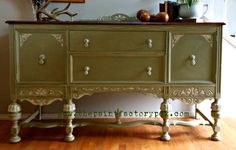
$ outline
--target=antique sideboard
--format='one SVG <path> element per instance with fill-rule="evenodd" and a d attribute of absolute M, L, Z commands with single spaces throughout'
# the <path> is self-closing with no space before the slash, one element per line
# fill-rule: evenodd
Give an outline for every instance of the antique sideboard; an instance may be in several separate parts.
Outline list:
<path fill-rule="evenodd" d="M 128 123 L 121 121 L 119 109 L 116 112 L 116 120 L 112 123 L 104 123 L 103 125 L 115 127 L 124 126 L 132 126 L 145 124 L 160 125 L 162 128 L 161 140 L 170 140 L 169 129 L 170 125 L 174 124 L 185 125 L 192 125 L 184 122 L 173 122 L 168 114 L 171 107 L 169 101 L 177 99 L 185 103 L 192 104 L 198 104 L 207 99 L 212 100 L 211 111 L 213 121 L 209 120 L 209 124 L 213 129 L 212 140 L 220 140 L 220 107 L 219 102 L 221 91 L 221 68 L 222 34 L 222 27 L 225 23 L 152 23 L 130 22 L 95 22 L 97 21 L 57 22 L 11 21 L 6 21 L 9 25 L 10 38 L 11 96 L 12 102 L 8 108 L 12 122 L 10 143 L 18 143 L 21 139 L 19 135 L 20 128 L 27 127 L 36 127 L 47 128 L 60 126 L 65 127 L 66 131 L 65 141 L 74 141 L 73 128 L 88 125 L 102 125 L 102 123 L 82 122 L 75 120 L 76 107 L 73 102 L 86 95 L 91 95 L 95 93 L 108 92 L 129 92 L 149 94 L 162 99 L 160 115 L 162 119 L 158 121 L 142 120 Z M 34 105 L 43 106 L 51 104 L 58 100 L 63 102 L 64 123 L 56 123 L 34 122 L 33 118 L 40 114 L 40 110 L 35 112 L 25 120 L 21 121 L 21 111 L 20 102 L 27 101 Z"/>

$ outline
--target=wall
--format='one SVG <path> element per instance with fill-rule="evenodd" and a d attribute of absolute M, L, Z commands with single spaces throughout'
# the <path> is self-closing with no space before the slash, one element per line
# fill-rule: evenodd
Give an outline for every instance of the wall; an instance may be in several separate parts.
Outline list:
<path fill-rule="evenodd" d="M 236 58 L 235 60 L 236 52 L 236 48 L 224 40 L 223 45 L 223 52 L 222 75 L 222 114 L 225 116 L 231 116 L 235 117 L 236 115 L 236 111 L 235 106 L 236 102 L 234 99 L 235 95 L 236 76 L 236 72 L 234 68 L 235 68 L 236 64 Z"/>
<path fill-rule="evenodd" d="M 9 59 L 8 30 L 8 26 L 4 22 L 7 20 L 31 20 L 33 17 L 32 13 L 30 0 L 0 0 L 0 66 L 0 114 L 7 114 L 7 106 L 10 102 L 9 95 Z M 112 94 L 104 93 L 102 94 L 96 94 L 90 97 L 85 97 L 81 99 L 78 103 L 77 108 L 81 111 L 113 111 L 118 108 L 127 111 L 134 111 L 136 110 L 141 112 L 149 110 L 150 111 L 159 111 L 161 99 L 155 99 L 150 96 L 145 96 L 140 94 L 114 93 Z M 86 4 L 81 4 L 73 5 L 72 10 L 79 10 L 79 15 L 77 19 L 95 19 L 102 16 L 111 15 L 118 12 L 125 13 L 133 17 L 139 9 L 145 9 L 149 10 L 154 13 L 156 13 L 158 9 L 157 0 L 131 0 L 127 1 L 113 0 L 86 0 Z M 171 104 L 175 106 L 175 111 L 188 111 L 192 110 L 192 106 L 182 104 L 178 101 L 175 101 Z M 44 110 L 44 112 L 50 113 L 54 112 L 59 109 L 62 110 L 62 103 L 56 102 L 51 106 L 47 106 Z M 24 113 L 32 112 L 31 111 L 36 108 L 24 102 L 23 105 Z M 62 7 L 59 3 L 56 7 Z M 52 8 L 56 5 L 49 6 Z M 2 117 L 6 117 L 6 115 L 2 115 Z"/>
<path fill-rule="evenodd" d="M 8 34 L 8 26 L 9 25 L 5 24 L 5 21 L 9 19 L 11 20 L 20 19 L 25 20 L 30 19 L 32 18 L 31 13 L 31 7 L 30 3 L 26 3 L 25 4 L 26 0 L 22 1 L 16 0 L 1 0 L 0 3 L 0 104 L 1 102 L 0 109 L 0 113 L 6 113 L 7 109 L 7 105 L 10 103 L 9 92 L 9 55 Z"/>
<path fill-rule="evenodd" d="M 84 4 L 74 4 L 71 8 L 71 10 L 79 13 L 80 14 L 75 17 L 75 20 L 83 19 L 87 20 L 88 19 L 95 19 L 99 18 L 103 16 L 111 15 L 115 13 L 124 13 L 130 16 L 135 16 L 137 11 L 141 9 L 145 9 L 148 10 L 153 13 L 157 13 L 159 9 L 158 7 L 157 0 L 132 0 L 122 1 L 122 2 L 119 0 L 86 0 L 86 3 Z M 60 4 L 54 3 L 56 4 L 50 4 L 50 7 L 48 8 L 60 7 L 58 8 L 65 6 L 65 4 Z"/>
<path fill-rule="evenodd" d="M 225 34 L 235 35 L 236 33 L 236 27 L 235 29 L 236 23 L 236 15 L 234 15 L 235 13 L 236 4 L 236 0 L 216 0 L 218 1 L 210 0 L 203 0 L 209 2 L 209 10 L 207 16 L 209 17 L 211 21 L 224 21 L 226 23 L 225 30 Z"/>
<path fill-rule="evenodd" d="M 236 0 L 228 0 L 227 3 L 228 1 L 227 6 L 227 16 L 226 18 L 228 30 L 226 31 L 231 35 L 236 35 L 236 27 L 235 29 L 236 25 L 236 17 L 235 12 L 236 4 Z"/>

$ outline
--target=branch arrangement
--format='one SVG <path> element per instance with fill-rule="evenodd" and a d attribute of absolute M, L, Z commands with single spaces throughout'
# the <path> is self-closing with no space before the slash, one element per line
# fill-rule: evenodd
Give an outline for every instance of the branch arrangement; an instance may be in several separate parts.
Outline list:
<path fill-rule="evenodd" d="M 68 10 L 72 2 L 71 1 L 71 0 L 69 2 L 66 7 L 60 10 L 61 9 L 57 8 L 54 9 L 50 12 L 49 13 L 46 9 L 51 2 L 51 0 L 47 0 L 45 3 L 44 0 L 34 0 L 33 3 L 35 5 L 36 9 L 36 14 L 37 20 L 40 20 L 41 21 L 45 19 L 51 20 L 62 21 L 58 19 L 58 16 L 63 15 L 63 14 L 68 16 L 72 18 L 70 19 L 73 20 L 73 17 L 77 15 L 79 13 L 70 13 Z M 47 17 L 42 17 L 43 15 Z"/>

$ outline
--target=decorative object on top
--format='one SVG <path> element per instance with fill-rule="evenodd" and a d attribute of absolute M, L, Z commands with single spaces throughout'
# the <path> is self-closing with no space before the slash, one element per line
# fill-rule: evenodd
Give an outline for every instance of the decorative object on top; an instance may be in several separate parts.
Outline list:
<path fill-rule="evenodd" d="M 163 12 L 159 12 L 156 16 L 156 20 L 159 22 L 168 22 L 169 21 L 168 8 L 168 1 L 167 0 L 164 2 L 165 6 L 165 11 Z"/>
<path fill-rule="evenodd" d="M 150 22 L 148 21 L 153 22 L 168 22 L 169 18 L 168 14 L 165 12 L 160 12 L 156 15 L 151 15 L 151 13 L 149 11 L 145 10 L 139 10 L 137 13 L 137 19 L 143 22 Z"/>
<path fill-rule="evenodd" d="M 182 4 L 188 4 L 189 8 L 190 7 L 195 3 L 200 2 L 200 0 L 177 0 L 177 3 Z"/>
<path fill-rule="evenodd" d="M 136 17 L 131 17 L 126 14 L 120 13 L 116 13 L 110 16 L 101 16 L 103 17 L 96 19 L 99 21 L 105 21 L 120 22 L 134 22 L 138 21 Z"/>
<path fill-rule="evenodd" d="M 168 13 L 164 12 L 159 12 L 156 16 L 156 21 L 159 22 L 168 22 L 169 21 L 169 17 Z"/>
<path fill-rule="evenodd" d="M 196 20 L 196 18 L 199 18 L 203 13 L 203 4 L 199 1 L 201 0 L 177 0 L 177 1 L 179 4 L 179 17 L 184 18 L 192 18 Z"/>
<path fill-rule="evenodd" d="M 68 15 L 71 19 L 71 21 L 73 21 L 73 17 L 77 15 L 77 13 L 71 13 L 67 11 L 69 8 L 72 2 L 72 0 L 68 0 L 68 3 L 66 7 L 60 10 L 57 8 L 54 9 L 50 12 L 49 13 L 46 9 L 48 6 L 52 1 L 53 0 L 32 0 L 33 5 L 36 15 L 36 19 L 39 21 L 49 20 L 62 21 L 58 19 L 58 16 L 63 15 Z"/>
<path fill-rule="evenodd" d="M 145 22 L 151 21 L 152 22 L 168 22 L 169 20 L 169 16 L 167 12 L 168 7 L 167 6 L 167 1 L 165 1 L 165 10 L 164 12 L 160 12 L 156 15 L 151 15 L 151 13 L 149 11 L 145 10 L 140 10 L 138 11 L 136 17 L 137 15 L 137 17 L 140 21 Z"/>
<path fill-rule="evenodd" d="M 169 16 L 169 22 L 173 22 L 177 21 L 179 9 L 179 4 L 176 2 L 170 1 L 166 1 L 168 2 L 160 3 L 159 4 L 159 8 L 160 10 L 158 11 L 163 12 L 165 12 L 165 6 L 167 3 L 167 9 L 166 13 L 167 12 Z"/>
<path fill-rule="evenodd" d="M 84 3 L 86 1 L 84 0 L 71 0 L 71 2 L 74 3 Z M 69 2 L 70 0 L 53 0 L 53 2 Z"/>
<path fill-rule="evenodd" d="M 139 20 L 143 22 L 147 22 L 150 21 L 151 17 L 151 13 L 149 11 L 145 10 L 140 10 L 136 13 L 138 14 L 136 15 Z"/>

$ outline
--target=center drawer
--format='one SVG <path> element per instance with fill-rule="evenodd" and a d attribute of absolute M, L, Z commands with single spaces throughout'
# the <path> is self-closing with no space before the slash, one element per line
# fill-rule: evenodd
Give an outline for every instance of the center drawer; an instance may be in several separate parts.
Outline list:
<path fill-rule="evenodd" d="M 99 82 L 97 83 L 114 82 L 164 82 L 164 57 L 162 56 L 157 57 L 147 56 L 92 56 L 70 55 L 70 64 L 71 82 L 73 83 L 94 82 L 92 83 Z"/>
<path fill-rule="evenodd" d="M 107 31 L 70 31 L 70 50 L 73 51 L 138 51 L 146 52 L 151 51 L 164 51 L 166 47 L 166 34 L 165 32 L 157 31 Z"/>

